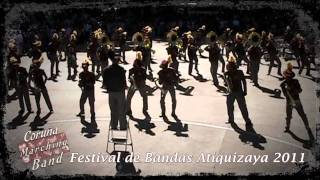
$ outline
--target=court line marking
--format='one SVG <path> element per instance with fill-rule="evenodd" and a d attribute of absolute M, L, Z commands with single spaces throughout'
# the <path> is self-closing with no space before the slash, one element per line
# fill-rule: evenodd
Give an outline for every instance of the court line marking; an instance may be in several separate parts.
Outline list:
<path fill-rule="evenodd" d="M 214 128 L 226 130 L 236 132 L 233 128 L 224 127 L 215 125 L 198 122 L 190 121 L 181 121 L 182 123 L 187 124 L 198 126 L 206 127 L 210 128 Z M 262 135 L 267 139 L 268 139 L 284 144 L 295 147 L 301 150 L 310 152 L 309 151 L 311 150 L 308 150 L 300 146 L 286 141 L 269 136 L 266 135 Z M 76 122 L 81 120 L 79 119 L 69 119 L 67 120 L 56 120 L 48 121 L 46 122 L 50 124 L 53 123 L 57 123 L 72 122 Z M 109 121 L 111 120 L 106 120 L 110 117 L 104 116 L 99 116 L 101 117 L 96 117 L 96 121 Z M 159 118 L 155 118 L 150 122 L 164 122 L 163 119 Z"/>

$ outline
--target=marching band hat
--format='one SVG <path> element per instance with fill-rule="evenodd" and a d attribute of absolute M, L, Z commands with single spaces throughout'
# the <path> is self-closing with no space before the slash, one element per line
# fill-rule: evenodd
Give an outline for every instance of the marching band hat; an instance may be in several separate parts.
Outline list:
<path fill-rule="evenodd" d="M 76 37 L 77 35 L 77 31 L 75 30 L 73 30 L 72 35 L 73 33 Z"/>
<path fill-rule="evenodd" d="M 16 41 L 16 40 L 12 38 L 9 40 L 9 43 L 14 43 L 15 45 Z"/>
<path fill-rule="evenodd" d="M 248 32 L 255 32 L 257 30 L 253 27 L 249 29 Z"/>
<path fill-rule="evenodd" d="M 52 38 L 54 39 L 58 39 L 59 37 L 57 33 L 53 33 Z"/>
<path fill-rule="evenodd" d="M 123 28 L 122 27 L 118 27 L 117 30 L 118 32 L 122 32 L 123 30 Z"/>
<path fill-rule="evenodd" d="M 239 33 L 236 33 L 236 39 L 241 40 L 243 39 L 243 35 Z"/>
<path fill-rule="evenodd" d="M 18 65 L 19 63 L 16 57 L 12 56 L 11 58 L 10 56 L 9 62 L 14 65 Z"/>
<path fill-rule="evenodd" d="M 16 46 L 16 44 L 11 42 L 10 41 L 8 45 L 9 49 L 14 49 Z"/>
<path fill-rule="evenodd" d="M 40 47 L 42 43 L 41 41 L 37 40 L 34 42 L 33 41 L 33 45 L 37 47 Z"/>

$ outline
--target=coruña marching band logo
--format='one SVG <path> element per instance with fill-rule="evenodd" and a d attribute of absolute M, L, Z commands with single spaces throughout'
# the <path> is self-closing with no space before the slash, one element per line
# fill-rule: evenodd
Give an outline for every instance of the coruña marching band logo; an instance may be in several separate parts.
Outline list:
<path fill-rule="evenodd" d="M 57 128 L 53 129 L 49 128 L 51 129 L 47 129 L 37 132 L 27 131 L 24 136 L 24 142 L 19 144 L 20 157 L 24 163 L 31 164 L 32 162 L 32 170 L 37 170 L 38 168 L 42 168 L 62 163 L 63 154 L 68 153 L 70 150 L 68 145 L 68 141 L 65 133 L 63 132 L 59 133 Z"/>

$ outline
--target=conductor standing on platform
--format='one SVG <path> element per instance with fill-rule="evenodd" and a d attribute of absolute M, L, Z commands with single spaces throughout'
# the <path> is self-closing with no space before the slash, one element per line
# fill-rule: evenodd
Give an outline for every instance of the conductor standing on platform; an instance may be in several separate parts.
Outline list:
<path fill-rule="evenodd" d="M 111 66 L 107 67 L 103 73 L 103 85 L 107 90 L 109 94 L 109 105 L 111 112 L 111 129 L 116 130 L 118 129 L 118 122 L 120 125 L 120 130 L 126 130 L 127 128 L 126 111 L 126 102 L 125 89 L 127 88 L 125 72 L 125 69 L 118 64 L 120 60 L 119 56 L 112 59 L 112 64 Z"/>
<path fill-rule="evenodd" d="M 228 123 L 234 123 L 234 101 L 236 100 L 239 106 L 239 108 L 246 123 L 246 129 L 252 127 L 252 123 L 250 119 L 249 118 L 245 97 L 247 94 L 247 87 L 245 78 L 243 73 L 242 70 L 238 70 L 237 67 L 235 60 L 232 55 L 231 57 L 230 55 L 229 62 L 227 65 L 227 72 L 225 72 L 225 79 L 228 86 L 229 93 L 227 97 L 227 108 L 228 114 L 229 120 L 228 118 Z"/>

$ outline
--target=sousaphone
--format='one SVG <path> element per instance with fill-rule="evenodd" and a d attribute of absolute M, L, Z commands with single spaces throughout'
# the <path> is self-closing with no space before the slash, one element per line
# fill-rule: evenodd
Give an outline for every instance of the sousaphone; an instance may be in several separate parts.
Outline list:
<path fill-rule="evenodd" d="M 140 32 L 136 32 L 132 37 L 132 42 L 133 40 L 134 44 L 139 45 L 139 44 L 143 44 L 144 40 L 144 37 L 142 33 Z"/>
<path fill-rule="evenodd" d="M 207 38 L 207 42 L 210 43 L 217 41 L 218 38 L 216 33 L 213 31 L 209 31 L 211 32 L 207 33 L 206 38 Z"/>
<path fill-rule="evenodd" d="M 174 31 L 169 31 L 171 32 L 167 33 L 167 39 L 169 43 L 169 44 L 173 44 L 175 45 L 180 49 L 182 48 L 183 44 L 183 43 L 182 39 L 179 38 L 177 33 Z"/>
<path fill-rule="evenodd" d="M 248 37 L 250 44 L 250 45 L 254 46 L 258 46 L 260 44 L 261 38 L 260 34 L 257 33 L 257 32 L 253 32 L 249 35 L 249 39 Z"/>

